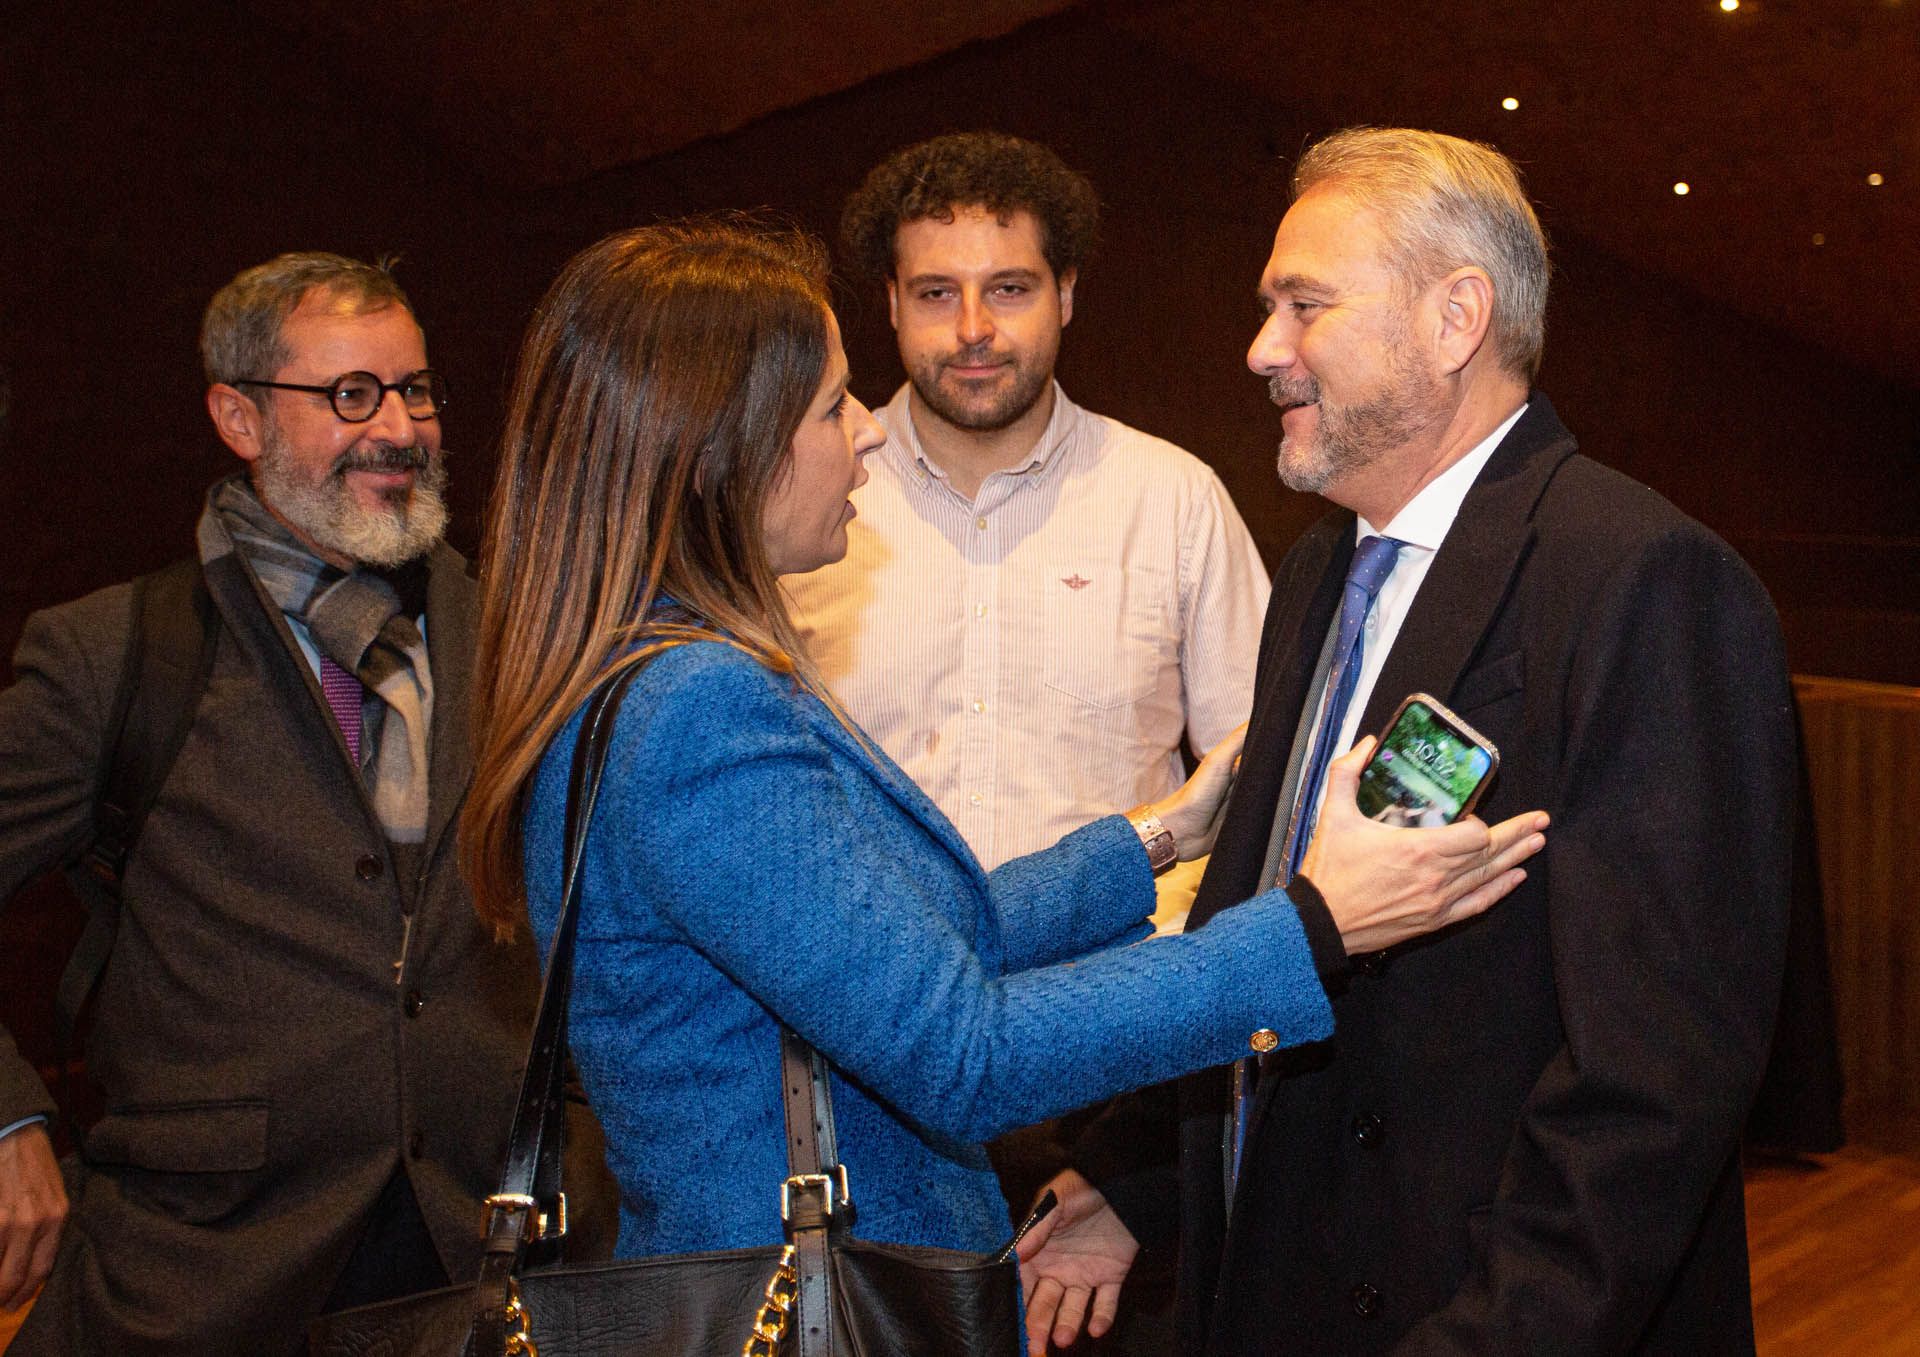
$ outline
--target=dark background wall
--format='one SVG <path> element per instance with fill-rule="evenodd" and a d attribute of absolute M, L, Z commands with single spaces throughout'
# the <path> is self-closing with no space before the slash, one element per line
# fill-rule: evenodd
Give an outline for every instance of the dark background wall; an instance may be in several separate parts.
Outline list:
<path fill-rule="evenodd" d="M 453 380 L 454 542 L 471 548 L 487 490 L 503 385 L 526 314 L 565 258 L 607 231 L 664 214 L 771 204 L 830 235 L 843 194 L 887 150 L 937 131 L 989 126 L 1046 140 L 1093 177 L 1108 206 L 1104 244 L 1081 282 L 1060 376 L 1076 400 L 1183 443 L 1220 470 L 1271 563 L 1321 507 L 1278 486 L 1272 471 L 1278 420 L 1242 359 L 1257 322 L 1252 291 L 1284 202 L 1284 162 L 1323 127 L 1269 95 L 1176 62 L 1079 9 L 645 162 L 554 186 L 517 186 L 447 148 L 431 99 L 391 35 L 360 49 L 350 20 L 291 29 L 254 22 L 244 5 L 207 2 L 141 25 L 133 42 L 96 14 L 38 12 L 0 38 L 0 365 L 13 391 L 0 457 L 0 653 L 9 652 L 25 613 L 183 555 L 204 485 L 236 463 L 214 440 L 201 405 L 194 335 L 205 299 L 236 270 L 284 249 L 320 247 L 368 257 L 398 251 L 437 366 Z M 1543 384 L 1588 451 L 1662 491 L 1736 543 L 1774 591 L 1797 670 L 1920 685 L 1920 394 L 1601 252 L 1544 202 L 1558 269 Z M 901 380 L 877 291 L 849 282 L 842 311 L 859 394 L 877 403 Z M 0 973 L 44 975 L 49 959 L 15 948 Z"/>
<path fill-rule="evenodd" d="M 1094 178 L 1109 208 L 1103 247 L 1083 279 L 1060 373 L 1077 400 L 1184 443 L 1221 470 L 1271 562 L 1319 507 L 1277 486 L 1271 471 L 1277 421 L 1241 357 L 1256 324 L 1251 292 L 1284 202 L 1284 162 L 1324 126 L 1211 72 L 1187 68 L 1076 11 L 647 162 L 549 189 L 501 186 L 435 141 L 433 114 L 391 43 L 354 61 L 218 3 L 186 8 L 130 45 L 112 42 L 94 17 L 37 16 L 28 45 L 16 38 L 0 92 L 12 186 L 0 223 L 0 355 L 14 392 L 0 475 L 0 648 L 9 649 L 25 612 L 180 554 L 205 483 L 232 464 L 205 423 L 193 337 L 203 302 L 234 271 L 284 248 L 321 247 L 367 256 L 398 251 L 437 365 L 454 381 L 455 542 L 471 545 L 489 478 L 502 387 L 525 315 L 564 258 L 609 229 L 687 210 L 773 204 L 830 235 L 841 197 L 876 158 L 905 141 L 945 130 L 988 125 L 1047 140 Z M 1543 385 L 1590 452 L 1658 488 L 1736 543 L 1775 591 L 1798 670 L 1920 684 L 1920 395 L 1602 253 L 1543 202 L 1558 267 Z M 849 281 L 843 313 L 860 393 L 879 400 L 900 380 L 877 292 Z"/>

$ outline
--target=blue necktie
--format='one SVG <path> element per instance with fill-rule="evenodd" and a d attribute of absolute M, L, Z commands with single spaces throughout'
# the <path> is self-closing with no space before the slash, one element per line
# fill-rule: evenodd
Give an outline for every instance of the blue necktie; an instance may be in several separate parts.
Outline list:
<path fill-rule="evenodd" d="M 1402 541 L 1370 535 L 1359 542 L 1346 576 L 1328 680 L 1326 706 L 1307 761 L 1302 767 L 1288 838 L 1286 858 L 1288 880 L 1296 874 L 1311 838 L 1325 776 L 1357 684 L 1363 656 L 1364 622 L 1380 589 L 1393 570 Z"/>
<path fill-rule="evenodd" d="M 1346 575 L 1325 693 L 1325 707 L 1308 757 L 1301 770 L 1287 836 L 1285 859 L 1288 880 L 1296 874 L 1311 838 L 1325 775 L 1355 690 L 1362 662 L 1364 622 L 1380 589 L 1394 568 L 1402 541 L 1370 535 L 1359 542 Z M 1234 1122 L 1229 1161 L 1229 1206 L 1232 1199 L 1232 1185 L 1238 1181 L 1258 1061 L 1247 1057 L 1236 1063 L 1234 1074 Z"/>

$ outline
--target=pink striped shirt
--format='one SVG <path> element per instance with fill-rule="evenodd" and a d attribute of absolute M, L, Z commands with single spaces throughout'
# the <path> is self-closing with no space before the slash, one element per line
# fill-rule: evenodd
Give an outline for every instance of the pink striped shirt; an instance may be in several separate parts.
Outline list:
<path fill-rule="evenodd" d="M 851 714 L 944 810 L 987 866 L 1039 849 L 1094 818 L 1163 795 L 1182 782 L 1181 734 L 1202 752 L 1247 717 L 1268 582 L 1250 535 L 1212 469 L 1176 446 L 1075 406 L 1056 385 L 1053 416 L 1025 465 L 988 476 L 971 502 L 923 454 L 912 428 L 906 386 L 877 414 L 890 438 L 868 461 L 870 482 L 855 494 L 847 558 L 810 575 L 786 577 L 795 617 L 826 680 Z"/>

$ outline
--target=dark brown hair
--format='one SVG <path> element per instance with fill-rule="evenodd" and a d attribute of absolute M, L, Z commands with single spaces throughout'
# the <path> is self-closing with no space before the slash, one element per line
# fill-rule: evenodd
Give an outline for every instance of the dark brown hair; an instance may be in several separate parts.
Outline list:
<path fill-rule="evenodd" d="M 548 744 L 595 685 L 627 666 L 689 639 L 722 639 L 826 697 L 801 650 L 764 548 L 760 524 L 769 490 L 790 464 L 791 441 L 823 378 L 829 345 L 825 253 L 818 241 L 797 230 L 739 216 L 671 221 L 608 236 L 570 261 L 537 308 L 521 351 L 483 543 L 474 723 L 476 766 L 461 825 L 461 855 L 480 915 L 503 937 L 524 921 L 521 825 L 525 794 Z M 680 605 L 673 615 L 654 613 L 663 592 Z"/>
<path fill-rule="evenodd" d="M 898 150 L 870 172 L 843 208 L 841 238 L 846 257 L 876 281 L 892 278 L 895 266 L 895 236 L 901 225 L 927 218 L 951 221 L 957 208 L 982 207 L 1004 220 L 1021 209 L 1033 214 L 1041 230 L 1043 252 L 1057 279 L 1080 267 L 1092 249 L 1098 225 L 1099 202 L 1090 182 L 1042 145 L 998 132 L 951 133 Z"/>

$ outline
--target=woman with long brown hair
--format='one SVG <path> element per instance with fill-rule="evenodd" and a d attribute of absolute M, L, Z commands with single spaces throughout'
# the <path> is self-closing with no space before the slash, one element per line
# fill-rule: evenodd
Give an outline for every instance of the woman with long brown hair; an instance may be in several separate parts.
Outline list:
<path fill-rule="evenodd" d="M 1216 750 L 1182 792 L 1144 813 L 1097 820 L 1050 849 L 986 873 L 934 805 L 841 714 L 800 649 L 777 580 L 838 558 L 878 425 L 852 395 L 819 246 L 803 234 L 728 220 L 669 223 L 612 235 L 572 260 L 537 309 L 521 356 L 485 542 L 475 776 L 463 820 L 463 851 L 482 916 L 504 934 L 530 917 L 543 940 L 555 926 L 568 769 L 585 698 L 615 673 L 643 664 L 619 712 L 587 856 L 572 1003 L 572 1044 L 622 1189 L 621 1256 L 764 1244 L 782 1235 L 774 1192 L 785 1175 L 778 1030 L 790 1026 L 829 1061 L 839 1142 L 865 1238 L 987 1250 L 1007 1224 L 982 1141 L 1010 1128 L 1246 1053 L 1250 1033 L 1291 1043 L 1327 1037 L 1332 1021 L 1300 915 L 1307 910 L 1354 948 L 1376 948 L 1478 912 L 1512 887 L 1539 840 L 1534 819 L 1424 831 L 1389 831 L 1331 805 L 1294 893 L 1267 891 L 1187 936 L 1141 941 L 1154 900 L 1148 841 L 1169 832 L 1183 857 L 1205 852 L 1236 750 Z"/>

